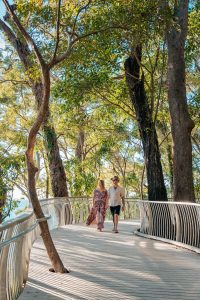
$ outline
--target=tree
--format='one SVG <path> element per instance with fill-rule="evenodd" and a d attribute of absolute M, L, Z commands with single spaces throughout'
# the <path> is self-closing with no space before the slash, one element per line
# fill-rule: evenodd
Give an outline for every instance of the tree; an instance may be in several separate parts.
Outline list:
<path fill-rule="evenodd" d="M 144 85 L 144 75 L 143 73 L 140 79 L 140 67 L 142 56 L 142 50 L 141 46 L 137 46 L 129 57 L 125 62 L 126 79 L 132 103 L 135 109 L 136 116 L 141 137 L 143 146 L 144 156 L 147 174 L 148 188 L 148 199 L 156 201 L 167 201 L 167 194 L 165 186 L 161 162 L 158 140 L 154 122 L 152 117 L 152 113 L 150 109 Z"/>
<path fill-rule="evenodd" d="M 51 181 L 51 185 L 53 192 L 54 197 L 68 197 L 68 192 L 66 180 L 66 176 L 61 157 L 60 158 L 59 148 L 55 131 L 50 114 L 49 112 L 44 120 L 42 125 L 48 161 Z M 35 64 L 37 64 L 32 57 L 33 54 L 30 50 L 27 42 L 20 37 L 19 33 L 12 31 L 10 27 L 5 24 L 1 19 L 0 21 L 0 27 L 7 37 L 10 42 L 17 52 L 26 72 L 28 75 L 33 94 L 34 94 L 38 109 L 38 111 L 40 107 L 42 102 L 43 89 L 42 78 L 39 74 L 33 74 L 33 70 L 35 69 Z M 6 20 L 9 21 L 9 17 L 7 14 Z"/>
<path fill-rule="evenodd" d="M 7 188 L 4 182 L 3 177 L 3 171 L 1 167 L 0 169 L 0 224 L 2 223 L 3 219 L 3 211 L 6 201 L 7 192 Z"/>
<path fill-rule="evenodd" d="M 36 190 L 35 176 L 38 170 L 35 166 L 33 154 L 36 140 L 36 136 L 39 130 L 45 119 L 48 115 L 49 108 L 50 88 L 50 70 L 59 60 L 57 56 L 57 46 L 56 46 L 54 54 L 50 64 L 47 64 L 44 60 L 40 52 L 33 39 L 25 29 L 9 4 L 7 0 L 3 0 L 4 3 L 15 25 L 28 44 L 30 44 L 33 48 L 39 64 L 41 68 L 42 82 L 42 102 L 40 105 L 37 117 L 29 133 L 28 138 L 28 142 L 26 154 L 26 158 L 28 173 L 28 181 L 29 193 L 33 208 L 37 218 L 42 221 L 39 223 L 41 231 L 41 235 L 47 250 L 47 252 L 52 263 L 54 271 L 63 273 L 68 271 L 63 265 L 61 260 L 57 252 L 50 234 L 47 221 L 44 215 L 39 202 Z M 60 5 L 59 1 L 58 10 L 58 25 L 57 32 L 59 32 L 59 23 Z M 57 43 L 59 43 L 59 38 L 57 35 Z"/>
<path fill-rule="evenodd" d="M 188 16 L 188 0 L 181 0 L 174 3 L 171 13 L 172 17 L 168 25 L 166 34 L 168 51 L 168 97 L 171 120 L 171 126 L 173 141 L 173 152 L 174 196 L 174 201 L 185 201 L 194 202 L 195 197 L 194 192 L 192 165 L 192 155 L 191 132 L 194 127 L 194 123 L 189 115 L 186 94 L 185 71 L 185 66 L 184 49 L 187 32 Z"/>

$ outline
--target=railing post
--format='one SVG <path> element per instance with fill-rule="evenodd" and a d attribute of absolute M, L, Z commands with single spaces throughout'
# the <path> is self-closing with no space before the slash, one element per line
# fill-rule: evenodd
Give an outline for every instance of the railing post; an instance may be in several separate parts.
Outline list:
<path fill-rule="evenodd" d="M 8 245 L 0 249 L 0 292 L 1 300 L 7 300 L 9 299 L 7 295 L 8 294 L 8 290 L 7 290 L 9 282 L 7 282 L 7 277 L 8 263 L 7 265 L 8 260 L 8 256 L 10 245 Z M 1 243 L 4 240 L 8 240 L 12 237 L 13 229 L 15 228 L 11 227 L 9 229 L 8 227 L 6 234 L 5 232 L 5 237 L 3 237 L 3 240 L 1 238 Z"/>
<path fill-rule="evenodd" d="M 179 213 L 178 206 L 176 206 L 176 210 L 174 211 L 176 211 L 175 215 L 176 225 L 176 241 L 181 242 L 181 226 L 180 217 Z"/>

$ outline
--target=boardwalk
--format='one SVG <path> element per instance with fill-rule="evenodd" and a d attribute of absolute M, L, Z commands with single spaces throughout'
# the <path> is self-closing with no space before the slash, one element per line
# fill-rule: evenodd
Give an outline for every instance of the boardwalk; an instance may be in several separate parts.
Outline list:
<path fill-rule="evenodd" d="M 105 300 L 112 299 L 114 300 L 155 299 L 166 300 L 172 299 L 187 300 L 200 300 L 200 270 L 199 263 L 200 259 L 199 255 L 190 252 L 167 244 L 138 237 L 133 235 L 133 230 L 137 228 L 137 224 L 132 222 L 122 222 L 120 225 L 120 234 L 115 234 L 111 232 L 111 223 L 107 222 L 105 232 L 101 233 L 92 228 L 79 225 L 72 225 L 53 231 L 54 240 L 65 265 L 71 269 L 71 274 L 53 274 L 48 272 L 49 262 L 41 240 L 38 240 L 35 244 L 32 252 L 29 276 L 29 281 L 19 300 L 31 300 L 35 299 L 42 300 Z"/>

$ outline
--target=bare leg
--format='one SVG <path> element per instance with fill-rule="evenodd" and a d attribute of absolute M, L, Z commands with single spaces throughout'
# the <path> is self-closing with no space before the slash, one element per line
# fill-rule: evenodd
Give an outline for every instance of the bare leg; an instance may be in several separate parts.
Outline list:
<path fill-rule="evenodd" d="M 113 227 L 112 231 L 115 231 L 115 225 L 114 214 L 113 216 Z"/>
<path fill-rule="evenodd" d="M 119 218 L 118 214 L 114 214 L 114 231 L 116 232 L 119 230 L 117 229 L 118 225 Z"/>
<path fill-rule="evenodd" d="M 97 228 L 99 231 L 102 231 L 103 225 L 103 219 L 102 214 L 98 211 L 96 216 Z"/>

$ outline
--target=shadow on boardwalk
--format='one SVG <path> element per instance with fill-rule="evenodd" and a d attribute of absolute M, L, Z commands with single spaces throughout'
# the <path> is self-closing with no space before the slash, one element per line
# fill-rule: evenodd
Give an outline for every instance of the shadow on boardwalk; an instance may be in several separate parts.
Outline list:
<path fill-rule="evenodd" d="M 62 275 L 48 272 L 49 262 L 43 245 L 40 238 L 35 244 L 32 252 L 28 284 L 19 300 L 30 300 L 34 299 L 43 300 L 93 300 L 114 299 L 118 300 L 127 299 L 161 299 L 200 300 L 200 281 L 199 256 L 188 251 L 180 249 L 170 245 L 159 242 L 141 238 L 133 235 L 133 231 L 138 227 L 136 223 L 132 222 L 120 222 L 120 234 L 115 234 L 111 232 L 111 222 L 106 222 L 105 231 L 101 233 L 96 231 L 95 227 L 87 227 L 79 225 L 71 225 L 53 231 L 52 234 L 58 250 L 66 266 L 71 268 L 71 273 Z"/>

